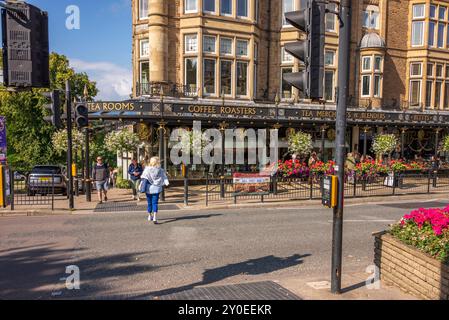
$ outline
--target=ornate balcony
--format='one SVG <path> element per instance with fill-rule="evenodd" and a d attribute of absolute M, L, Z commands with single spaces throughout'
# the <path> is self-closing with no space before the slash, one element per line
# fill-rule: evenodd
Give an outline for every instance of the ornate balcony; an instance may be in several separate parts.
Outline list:
<path fill-rule="evenodd" d="M 178 98 L 198 98 L 198 87 L 191 85 L 186 85 L 175 83 L 168 82 L 170 83 L 136 83 L 136 93 L 137 97 L 145 96 L 154 97 L 166 96 Z"/>

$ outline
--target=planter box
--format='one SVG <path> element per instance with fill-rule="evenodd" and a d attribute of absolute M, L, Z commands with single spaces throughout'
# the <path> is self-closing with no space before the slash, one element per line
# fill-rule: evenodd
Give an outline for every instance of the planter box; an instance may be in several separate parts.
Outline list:
<path fill-rule="evenodd" d="M 374 261 L 380 272 L 380 276 L 383 281 L 398 287 L 402 290 L 413 294 L 424 299 L 437 300 L 449 300 L 449 265 L 440 262 L 429 255 L 401 242 L 386 232 L 375 234 L 375 256 Z"/>

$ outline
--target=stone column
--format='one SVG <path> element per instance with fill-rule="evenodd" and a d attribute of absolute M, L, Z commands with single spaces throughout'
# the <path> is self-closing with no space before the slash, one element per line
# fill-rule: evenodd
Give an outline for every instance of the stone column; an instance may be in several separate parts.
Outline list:
<path fill-rule="evenodd" d="M 168 1 L 164 0 L 148 0 L 149 4 L 149 30 L 150 70 L 150 82 L 168 82 Z"/>

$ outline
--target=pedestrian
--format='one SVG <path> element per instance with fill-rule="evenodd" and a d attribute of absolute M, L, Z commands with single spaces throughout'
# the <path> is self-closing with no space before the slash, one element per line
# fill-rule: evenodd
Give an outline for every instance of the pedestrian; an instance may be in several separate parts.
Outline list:
<path fill-rule="evenodd" d="M 345 162 L 345 166 L 349 173 L 350 172 L 354 171 L 356 165 L 354 156 L 352 152 L 349 152 L 347 155 L 346 161 Z"/>
<path fill-rule="evenodd" d="M 129 165 L 128 172 L 130 176 L 132 185 L 132 189 L 133 193 L 132 198 L 134 200 L 140 201 L 140 197 L 138 193 L 138 189 L 140 185 L 141 180 L 141 176 L 143 172 L 143 168 L 141 164 L 138 163 L 136 159 L 132 159 L 132 163 Z"/>
<path fill-rule="evenodd" d="M 96 187 L 98 194 L 99 203 L 102 204 L 103 202 L 103 192 L 104 194 L 104 201 L 108 201 L 107 194 L 108 187 L 109 181 L 109 171 L 108 167 L 106 163 L 103 163 L 103 158 L 99 156 L 97 158 L 97 162 L 92 171 L 92 179 L 95 181 Z"/>
<path fill-rule="evenodd" d="M 308 164 L 309 168 L 316 164 L 319 160 L 316 152 L 312 152 L 311 156 L 308 162 Z"/>
<path fill-rule="evenodd" d="M 163 189 L 163 185 L 168 186 L 169 184 L 165 171 L 161 167 L 160 161 L 159 157 L 152 157 L 149 162 L 144 171 L 141 177 L 143 183 L 147 183 L 147 187 L 145 189 L 148 205 L 148 221 L 152 221 L 156 224 L 158 224 L 157 220 L 158 206 L 159 196 Z"/>

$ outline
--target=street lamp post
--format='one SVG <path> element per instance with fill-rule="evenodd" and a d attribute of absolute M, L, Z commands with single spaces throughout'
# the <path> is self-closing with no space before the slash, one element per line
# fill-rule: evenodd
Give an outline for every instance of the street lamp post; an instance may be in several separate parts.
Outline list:
<path fill-rule="evenodd" d="M 368 127 L 364 127 L 364 139 L 363 144 L 364 142 L 363 149 L 363 155 L 365 159 L 367 155 L 367 136 L 370 128 Z"/>

